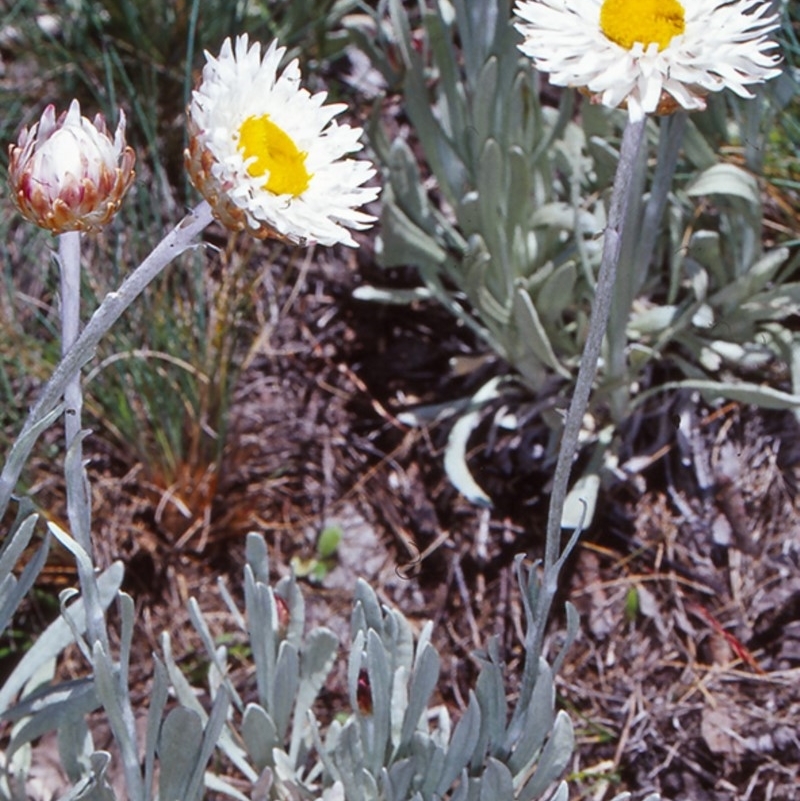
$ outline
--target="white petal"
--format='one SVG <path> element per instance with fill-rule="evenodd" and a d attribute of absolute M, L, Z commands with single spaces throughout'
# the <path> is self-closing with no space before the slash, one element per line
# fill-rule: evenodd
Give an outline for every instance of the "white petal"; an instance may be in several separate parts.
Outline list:
<path fill-rule="evenodd" d="M 515 10 L 518 20 L 515 24 L 524 37 L 519 49 L 531 58 L 538 69 L 550 73 L 550 81 L 557 85 L 585 87 L 599 95 L 603 103 L 614 107 L 626 102 L 632 118 L 656 111 L 664 91 L 687 109 L 703 108 L 706 103 L 698 93 L 728 89 L 744 97 L 752 96 L 749 87 L 780 74 L 777 45 L 768 35 L 780 25 L 767 0 L 683 0 L 685 29 L 659 52 L 655 43 L 646 48 L 638 42 L 629 50 L 607 38 L 600 27 L 602 0 L 518 0 Z"/>

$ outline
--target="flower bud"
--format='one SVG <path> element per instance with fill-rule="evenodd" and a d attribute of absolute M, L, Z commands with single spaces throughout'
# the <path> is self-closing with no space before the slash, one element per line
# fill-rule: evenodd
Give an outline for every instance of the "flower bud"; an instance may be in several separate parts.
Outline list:
<path fill-rule="evenodd" d="M 364 715 L 371 715 L 373 712 L 373 701 L 370 681 L 368 673 L 365 668 L 361 668 L 357 679 L 356 696 L 357 704 L 360 712 Z"/>
<path fill-rule="evenodd" d="M 291 618 L 289 607 L 285 599 L 278 595 L 274 595 L 277 619 L 278 631 L 279 635 L 282 637 L 286 635 Z"/>
<path fill-rule="evenodd" d="M 120 120 L 113 138 L 109 134 L 104 118 L 98 114 L 93 121 L 81 116 L 79 101 L 73 100 L 68 110 L 56 118 L 54 105 L 47 106 L 38 123 L 30 129 L 23 128 L 16 144 L 9 147 L 9 180 L 12 198 L 19 211 L 30 221 L 57 234 L 69 231 L 96 232 L 108 223 L 117 211 L 134 177 L 135 152 L 125 144 L 125 114 L 120 110 Z"/>

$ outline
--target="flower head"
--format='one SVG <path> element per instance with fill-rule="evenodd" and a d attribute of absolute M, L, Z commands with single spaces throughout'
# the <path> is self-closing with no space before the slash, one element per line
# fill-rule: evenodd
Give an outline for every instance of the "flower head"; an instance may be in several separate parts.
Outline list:
<path fill-rule="evenodd" d="M 742 97 L 753 97 L 747 87 L 779 75 L 777 45 L 767 35 L 778 26 L 777 15 L 771 13 L 769 0 L 519 0 L 515 9 L 520 21 L 515 25 L 525 38 L 519 49 L 531 58 L 538 69 L 549 73 L 552 84 L 580 87 L 608 107 L 627 106 L 631 120 L 639 120 L 646 114 L 671 112 L 680 107 L 691 111 L 705 108 L 706 94 L 728 88 Z"/>
<path fill-rule="evenodd" d="M 190 142 L 185 159 L 192 183 L 209 202 L 217 218 L 231 230 L 245 230 L 259 238 L 279 238 L 295 244 L 356 244 L 348 229 L 365 229 L 376 219 L 355 209 L 376 198 L 379 189 L 361 186 L 376 172 L 370 163 L 342 157 L 361 149 L 360 129 L 336 123 L 333 118 L 345 108 L 344 104 L 324 105 L 325 93 L 311 94 L 300 86 L 300 72 L 296 59 L 278 72 L 285 49 L 272 42 L 262 59 L 260 44 L 249 45 L 245 34 L 232 43 L 227 38 L 217 59 L 206 52 L 207 61 L 200 86 L 192 95 L 188 124 Z"/>
<path fill-rule="evenodd" d="M 98 114 L 93 122 L 81 115 L 79 101 L 73 100 L 68 110 L 56 118 L 55 106 L 49 105 L 35 125 L 20 132 L 17 143 L 9 148 L 9 180 L 12 198 L 19 211 L 30 221 L 55 233 L 74 231 L 94 232 L 99 230 L 110 221 L 119 208 L 122 198 L 133 180 L 135 153 L 125 142 L 125 117 L 122 111 L 113 139 L 108 132 L 104 118 Z"/>

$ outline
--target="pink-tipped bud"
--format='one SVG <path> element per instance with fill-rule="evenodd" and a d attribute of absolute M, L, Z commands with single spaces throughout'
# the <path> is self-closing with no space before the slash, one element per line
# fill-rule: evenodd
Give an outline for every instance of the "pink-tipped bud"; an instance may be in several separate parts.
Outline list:
<path fill-rule="evenodd" d="M 373 701 L 371 687 L 368 673 L 366 669 L 362 668 L 359 672 L 356 690 L 356 698 L 359 711 L 364 715 L 371 715 L 373 711 Z"/>
<path fill-rule="evenodd" d="M 30 130 L 25 128 L 20 132 L 17 143 L 9 147 L 9 179 L 12 199 L 19 210 L 30 222 L 58 234 L 70 231 L 97 232 L 109 222 L 120 207 L 122 199 L 134 179 L 135 152 L 125 144 L 125 114 L 120 110 L 120 120 L 113 138 L 109 134 L 104 118 L 98 114 L 93 122 L 81 115 L 79 101 L 73 100 L 68 110 L 56 118 L 54 105 L 48 106 L 37 123 Z"/>
<path fill-rule="evenodd" d="M 285 636 L 287 630 L 291 619 L 289 607 L 285 599 L 280 596 L 276 595 L 274 597 L 277 614 L 278 627 L 278 631 L 281 636 Z"/>

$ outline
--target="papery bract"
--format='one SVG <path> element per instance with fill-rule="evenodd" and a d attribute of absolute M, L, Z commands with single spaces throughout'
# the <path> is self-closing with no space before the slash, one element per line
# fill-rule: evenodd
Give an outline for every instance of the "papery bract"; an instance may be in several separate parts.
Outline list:
<path fill-rule="evenodd" d="M 113 139 L 109 133 L 104 118 L 98 114 L 93 121 L 81 115 L 78 100 L 73 100 L 68 110 L 56 118 L 55 106 L 49 105 L 35 125 L 20 132 L 17 143 L 9 147 L 9 180 L 12 198 L 19 211 L 30 221 L 57 234 L 69 231 L 96 232 L 106 225 L 118 210 L 124 195 L 133 181 L 135 156 L 125 139 L 125 114 L 120 110 L 120 118 Z"/>

